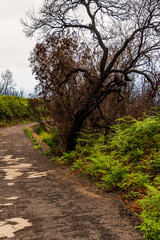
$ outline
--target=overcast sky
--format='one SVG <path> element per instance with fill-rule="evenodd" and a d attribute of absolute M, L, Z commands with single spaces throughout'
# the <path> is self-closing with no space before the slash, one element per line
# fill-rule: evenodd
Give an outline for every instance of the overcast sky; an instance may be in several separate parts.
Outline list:
<path fill-rule="evenodd" d="M 23 27 L 20 22 L 20 19 L 25 17 L 26 12 L 30 9 L 38 10 L 44 0 L 1 0 L 0 11 L 0 76 L 2 71 L 5 72 L 6 69 L 9 69 L 13 74 L 13 78 L 17 85 L 17 90 L 23 89 L 27 94 L 33 91 L 34 87 L 37 82 L 32 74 L 28 59 L 33 48 L 37 40 L 35 38 L 31 39 L 27 38 L 23 32 Z"/>

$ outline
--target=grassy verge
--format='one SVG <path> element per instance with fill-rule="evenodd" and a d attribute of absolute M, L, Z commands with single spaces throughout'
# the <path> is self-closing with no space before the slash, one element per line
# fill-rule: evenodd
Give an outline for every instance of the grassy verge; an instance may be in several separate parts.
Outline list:
<path fill-rule="evenodd" d="M 47 131 L 43 131 L 45 130 L 39 125 L 38 124 L 34 130 L 43 142 L 45 142 L 53 151 L 58 147 L 59 141 L 59 137 L 58 130 L 56 129 L 47 128 Z M 47 155 L 52 153 L 50 151 L 45 153 Z"/>
<path fill-rule="evenodd" d="M 34 141 L 34 147 L 36 150 L 40 149 L 40 145 L 38 143 L 35 138 L 33 138 L 31 130 L 30 130 L 26 128 L 24 128 L 24 132 L 25 130 L 28 136 L 32 141 L 33 143 Z"/>
<path fill-rule="evenodd" d="M 77 143 L 76 150 L 69 153 L 65 153 L 60 157 L 53 158 L 53 160 L 58 162 L 60 164 L 71 164 L 72 171 L 79 172 L 95 181 L 98 187 L 110 191 L 119 191 L 123 197 L 125 199 L 130 202 L 130 207 L 137 211 L 142 222 L 139 227 L 143 234 L 144 239 L 151 240 L 160 240 L 160 112 L 154 112 L 153 116 L 144 115 L 142 119 L 137 120 L 130 117 L 126 117 L 118 120 L 122 124 L 118 124 L 112 127 L 112 133 L 107 138 L 107 140 L 103 134 L 98 134 L 91 130 L 86 130 L 80 133 Z"/>

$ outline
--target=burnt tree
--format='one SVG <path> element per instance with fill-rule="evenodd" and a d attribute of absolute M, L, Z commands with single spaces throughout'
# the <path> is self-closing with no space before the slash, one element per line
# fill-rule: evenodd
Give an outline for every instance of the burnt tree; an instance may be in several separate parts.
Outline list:
<path fill-rule="evenodd" d="M 54 38 L 58 34 L 65 34 L 69 29 L 71 33 L 78 35 L 80 40 L 76 43 L 81 45 L 82 41 L 87 44 L 86 51 L 90 50 L 87 55 L 87 61 L 83 61 L 73 57 L 73 53 L 71 53 L 70 64 L 64 71 L 63 78 L 59 77 L 59 86 L 74 84 L 76 82 L 77 91 L 81 97 L 83 94 L 84 84 L 88 84 L 89 88 L 88 93 L 82 99 L 80 107 L 72 115 L 72 122 L 68 137 L 66 150 L 69 151 L 75 148 L 77 135 L 85 121 L 101 103 L 105 100 L 107 96 L 113 92 L 121 96 L 121 90 L 126 86 L 128 82 L 136 78 L 137 80 L 146 79 L 149 83 L 155 92 L 159 86 L 159 78 L 157 82 L 157 76 L 158 60 L 160 52 L 160 5 L 159 0 L 122 0 L 118 1 L 114 0 L 110 1 L 106 0 L 45 0 L 39 12 L 38 16 L 33 12 L 28 13 L 28 18 L 22 21 L 26 35 L 32 37 L 37 31 L 45 40 L 49 36 Z M 45 81 L 42 85 L 42 92 L 47 94 L 48 88 L 48 75 L 44 74 Z M 81 47 L 77 47 L 74 51 L 78 56 L 82 54 Z M 53 83 L 54 83 L 54 68 L 51 74 Z M 83 87 L 79 86 L 78 81 L 82 82 Z M 55 96 L 49 95 L 55 99 Z M 81 78 L 86 80 L 79 80 Z"/>

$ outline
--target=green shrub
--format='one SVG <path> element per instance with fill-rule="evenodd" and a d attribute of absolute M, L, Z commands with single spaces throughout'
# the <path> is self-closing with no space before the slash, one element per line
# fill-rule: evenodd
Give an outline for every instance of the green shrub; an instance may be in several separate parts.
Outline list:
<path fill-rule="evenodd" d="M 32 113 L 31 109 L 29 109 L 28 100 L 23 98 L 12 96 L 2 96 L 1 94 L 0 99 L 0 119 L 3 123 L 3 124 L 7 122 L 10 123 L 15 120 L 25 119 L 31 117 Z"/>
<path fill-rule="evenodd" d="M 38 124 L 35 128 L 34 131 L 35 131 L 37 135 L 41 135 L 39 134 L 44 131 L 42 127 Z"/>
<path fill-rule="evenodd" d="M 43 131 L 39 129 L 40 133 L 39 136 L 42 140 L 43 141 L 47 143 L 51 148 L 54 148 L 58 146 L 58 142 L 59 136 L 58 131 L 57 129 L 53 130 L 48 131 L 50 132 L 45 132 L 43 129 Z"/>
<path fill-rule="evenodd" d="M 148 193 L 147 191 L 147 196 L 140 200 L 139 201 L 140 205 L 141 204 L 143 210 L 141 214 L 140 213 L 140 217 L 143 221 L 139 228 L 144 234 L 144 238 L 148 240 L 160 240 L 160 191 L 158 191 L 155 187 L 147 185 Z"/>
<path fill-rule="evenodd" d="M 149 181 L 149 175 L 147 174 L 145 174 L 141 172 L 136 172 L 132 171 L 132 173 L 128 173 L 124 179 L 116 185 L 119 187 L 124 190 L 130 190 L 130 189 L 134 190 L 139 189 L 143 187 L 145 187 L 146 183 L 150 182 Z"/>
<path fill-rule="evenodd" d="M 41 148 L 39 144 L 37 143 L 39 142 L 35 142 L 34 145 L 34 149 L 38 150 L 39 149 Z"/>
<path fill-rule="evenodd" d="M 0 125 L 4 125 L 7 124 L 11 125 L 14 123 L 22 122 L 25 120 L 29 119 L 33 121 L 36 119 L 35 116 L 35 114 L 32 108 L 30 103 L 30 99 L 23 98 L 14 96 L 6 96 L 0 95 Z M 35 100 L 40 106 L 41 102 L 39 99 L 35 99 Z M 41 108 L 39 106 L 39 108 L 41 112 Z"/>
<path fill-rule="evenodd" d="M 73 163 L 72 171 L 73 170 L 75 171 L 79 169 L 83 166 L 84 163 L 82 159 L 80 159 L 76 161 Z"/>
<path fill-rule="evenodd" d="M 103 134 L 99 134 L 91 130 L 85 130 L 81 132 L 77 141 L 76 150 L 68 153 L 64 153 L 62 157 L 57 157 L 56 161 L 60 162 L 61 164 L 66 163 L 72 164 L 72 171 L 78 171 L 94 180 L 98 186 L 108 190 L 119 189 L 127 199 L 134 200 L 139 198 L 141 199 L 138 203 L 142 206 L 142 211 L 140 217 L 143 221 L 139 228 L 140 228 L 144 235 L 144 238 L 148 240 L 160 240 L 160 159 L 160 112 L 153 112 L 153 116 L 148 116 L 144 114 L 143 118 L 137 120 L 130 117 L 121 118 L 117 120 L 119 124 L 114 125 L 110 134 L 108 135 L 106 140 Z"/>
<path fill-rule="evenodd" d="M 160 173 L 160 151 L 157 152 L 157 150 L 152 157 L 152 159 L 150 159 L 150 163 L 149 168 L 152 172 L 152 173 L 156 174 Z"/>

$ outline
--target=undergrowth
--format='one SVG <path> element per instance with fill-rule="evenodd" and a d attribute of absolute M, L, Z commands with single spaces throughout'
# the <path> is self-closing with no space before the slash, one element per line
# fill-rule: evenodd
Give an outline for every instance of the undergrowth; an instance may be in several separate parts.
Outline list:
<path fill-rule="evenodd" d="M 31 99 L 24 98 L 13 96 L 6 96 L 0 95 L 0 126 L 13 125 L 15 124 L 24 123 L 37 120 L 36 116 L 35 109 L 33 110 L 32 106 L 33 98 L 31 103 Z M 44 110 L 42 104 L 42 100 L 38 99 L 34 99 L 37 105 L 36 106 L 36 111 L 40 113 L 44 113 Z"/>
<path fill-rule="evenodd" d="M 32 115 L 33 114 L 29 106 L 28 99 L 12 96 L 6 96 L 0 95 L 0 125 L 4 125 L 8 124 L 12 125 L 15 121 L 16 124 L 19 120 L 20 121 L 30 118 Z"/>
<path fill-rule="evenodd" d="M 39 125 L 38 124 L 34 130 L 41 139 L 42 141 L 47 143 L 47 145 L 48 145 L 53 149 L 57 147 L 59 142 L 59 137 L 58 130 L 56 129 L 47 128 L 47 131 L 43 131 L 45 130 Z"/>
<path fill-rule="evenodd" d="M 143 118 L 137 120 L 130 117 L 125 117 L 117 120 L 119 124 L 114 125 L 111 129 L 111 133 L 106 137 L 102 134 L 98 134 L 91 130 L 85 130 L 80 133 L 75 151 L 64 153 L 62 157 L 52 158 L 60 164 L 71 164 L 72 170 L 80 172 L 90 178 L 94 180 L 98 187 L 102 188 L 109 191 L 117 190 L 121 192 L 124 197 L 128 200 L 133 201 L 135 205 L 139 204 L 141 211 L 139 216 L 142 220 L 142 223 L 139 227 L 142 232 L 145 239 L 150 240 L 160 240 L 160 112 L 154 111 L 152 116 L 144 114 Z"/>

